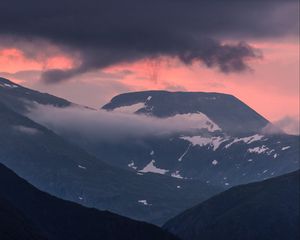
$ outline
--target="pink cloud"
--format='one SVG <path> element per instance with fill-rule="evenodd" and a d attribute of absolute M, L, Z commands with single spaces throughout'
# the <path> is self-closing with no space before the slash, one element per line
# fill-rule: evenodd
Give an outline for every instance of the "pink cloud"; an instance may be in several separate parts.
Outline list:
<path fill-rule="evenodd" d="M 108 100 L 114 95 L 124 91 L 136 91 L 154 89 L 197 91 L 221 92 L 233 94 L 270 120 L 275 121 L 286 116 L 292 116 L 299 115 L 299 47 L 298 43 L 289 39 L 285 41 L 254 41 L 250 44 L 262 50 L 264 54 L 263 59 L 251 61 L 250 65 L 254 71 L 242 74 L 224 74 L 214 70 L 206 68 L 197 62 L 190 66 L 187 66 L 174 59 L 161 58 L 157 60 L 143 60 L 130 64 L 121 64 L 88 74 L 78 76 L 67 84 L 62 84 L 58 86 L 45 86 L 41 83 L 33 82 L 29 83 L 30 80 L 18 79 L 14 79 L 35 88 L 65 97 L 71 96 L 73 101 L 98 106 Z M 0 71 L 12 73 L 26 70 L 41 70 L 54 68 L 65 69 L 71 68 L 75 61 L 69 56 L 55 50 L 55 54 L 51 54 L 43 57 L 44 60 L 28 58 L 20 50 L 13 48 L 0 50 Z M 96 102 L 100 97 L 91 96 L 90 91 L 84 91 L 88 89 L 95 89 L 95 94 L 106 96 L 101 98 L 101 103 Z M 107 78 L 105 74 L 117 76 L 118 79 Z M 126 72 L 126 71 L 132 73 L 119 75 L 115 73 Z M 71 95 L 72 88 L 76 94 Z M 81 93 L 78 92 L 82 89 Z"/>

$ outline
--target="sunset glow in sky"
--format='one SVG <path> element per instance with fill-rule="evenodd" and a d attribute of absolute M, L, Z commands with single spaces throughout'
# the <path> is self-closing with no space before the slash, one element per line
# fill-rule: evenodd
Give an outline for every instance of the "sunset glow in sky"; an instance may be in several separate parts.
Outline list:
<path fill-rule="evenodd" d="M 0 28 L 0 75 L 29 87 L 63 97 L 75 102 L 98 108 L 115 95 L 123 92 L 159 89 L 174 91 L 197 91 L 229 93 L 234 95 L 271 121 L 276 121 L 288 117 L 299 120 L 299 48 L 298 23 L 298 1 L 255 1 L 242 4 L 232 0 L 228 5 L 223 5 L 222 11 L 216 10 L 208 3 L 200 6 L 192 1 L 188 3 L 174 0 L 181 8 L 190 10 L 188 15 L 182 14 L 182 21 L 173 24 L 181 9 L 175 4 L 165 16 L 154 7 L 150 7 L 149 12 L 156 12 L 156 17 L 140 14 L 145 9 L 139 9 L 130 18 L 123 12 L 113 9 L 110 17 L 97 15 L 93 18 L 85 17 L 95 13 L 90 9 L 72 8 L 68 14 L 79 11 L 89 28 L 82 28 L 75 19 L 72 24 L 59 17 L 57 21 L 65 21 L 60 28 L 70 29 L 62 33 L 46 21 L 41 23 L 45 31 L 16 22 L 12 25 L 12 29 Z M 191 9 L 207 9 L 216 12 L 217 16 L 225 21 L 221 23 L 213 20 L 204 23 L 203 19 L 210 16 L 203 11 L 202 15 Z M 48 16 L 55 15 L 55 6 L 49 6 Z M 161 6 L 156 2 L 162 9 L 170 7 L 169 2 L 164 0 Z M 121 20 L 115 22 L 112 18 L 117 13 Z M 174 47 L 164 43 L 170 40 L 174 41 Z M 163 19 L 161 26 L 157 27 L 156 22 Z M 37 7 L 42 16 L 45 9 Z M 106 25 L 101 25 L 101 20 L 105 20 Z M 248 45 L 237 45 L 245 41 Z M 90 35 L 98 40 L 91 40 Z M 126 20 L 122 22 L 123 13 Z M 254 52 L 259 50 L 259 56 Z M 136 0 L 129 0 L 134 4 Z M 189 16 L 195 14 L 194 19 Z M 165 17 L 170 17 L 170 22 Z M 232 12 L 233 6 L 236 12 Z"/>

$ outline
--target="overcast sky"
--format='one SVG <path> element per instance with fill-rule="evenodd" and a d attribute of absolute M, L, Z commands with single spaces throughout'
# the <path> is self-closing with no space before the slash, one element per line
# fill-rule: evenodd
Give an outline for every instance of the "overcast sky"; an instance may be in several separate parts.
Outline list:
<path fill-rule="evenodd" d="M 165 89 L 175 91 L 207 91 L 231 93 L 238 97 L 270 120 L 275 121 L 290 116 L 296 119 L 299 114 L 299 44 L 298 33 L 299 25 L 298 0 L 292 0 L 179 0 L 61 0 L 44 1 L 36 0 L 5 0 L 0 2 L 0 75 L 36 89 L 52 93 L 82 104 L 98 107 L 105 103 L 114 95 L 122 92 L 155 89 Z"/>

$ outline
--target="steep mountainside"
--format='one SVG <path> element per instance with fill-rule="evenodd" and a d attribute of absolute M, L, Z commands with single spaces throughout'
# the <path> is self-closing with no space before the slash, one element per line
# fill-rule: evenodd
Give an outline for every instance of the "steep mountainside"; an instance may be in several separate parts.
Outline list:
<path fill-rule="evenodd" d="M 176 240 L 174 237 L 155 226 L 145 223 L 139 222 L 107 212 L 102 212 L 95 209 L 87 208 L 77 204 L 59 199 L 48 194 L 38 190 L 24 180 L 20 178 L 0 163 L 0 240 L 40 240 L 44 239 L 53 240 L 64 240 L 68 239 L 77 240 L 91 240 L 95 239 L 108 240 L 134 240 L 147 239 Z"/>
<path fill-rule="evenodd" d="M 280 240 L 284 239 L 295 240 L 300 238 L 300 230 L 299 205 L 300 201 L 299 182 L 299 171 L 260 182 L 232 188 L 184 212 L 166 223 L 163 227 L 185 240 L 212 240 L 225 239 L 238 240 L 242 239 L 247 240 Z"/>
<path fill-rule="evenodd" d="M 35 186 L 42 190 L 62 198 L 78 202 L 84 205 L 112 211 L 126 216 L 159 224 L 197 202 L 208 198 L 221 189 L 199 181 L 182 180 L 154 174 L 139 174 L 112 167 L 93 157 L 79 148 L 71 144 L 44 127 L 13 111 L 0 102 L 0 161 Z"/>

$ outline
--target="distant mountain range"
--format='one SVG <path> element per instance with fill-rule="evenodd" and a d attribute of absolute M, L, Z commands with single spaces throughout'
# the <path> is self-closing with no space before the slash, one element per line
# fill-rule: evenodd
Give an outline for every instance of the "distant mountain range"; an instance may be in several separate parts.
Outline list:
<path fill-rule="evenodd" d="M 160 240 L 176 240 L 177 238 L 155 226 L 145 223 L 136 221 L 107 212 L 103 212 L 90 208 L 86 208 L 77 204 L 59 199 L 44 192 L 39 191 L 27 182 L 19 177 L 0 163 L 0 240 L 65 240 L 69 239 L 76 240 L 142 240 L 151 240 L 155 239 Z"/>
<path fill-rule="evenodd" d="M 72 108 L 88 111 L 97 111 L 48 94 L 29 89 L 0 77 L 0 221 L 0 239 L 50 239 L 97 239 L 101 231 L 101 239 L 175 239 L 171 235 L 151 225 L 139 222 L 110 213 L 86 208 L 65 200 L 69 200 L 88 207 L 111 211 L 124 216 L 160 225 L 173 218 L 164 225 L 165 229 L 185 239 L 204 239 L 265 239 L 266 234 L 273 240 L 285 236 L 292 238 L 300 236 L 295 226 L 299 221 L 299 207 L 296 203 L 299 199 L 299 172 L 289 173 L 299 169 L 299 136 L 288 135 L 282 132 L 275 134 L 268 134 L 265 130 L 265 126 L 273 126 L 266 119 L 233 96 L 216 93 L 200 93 L 152 91 L 122 94 L 114 98 L 101 109 L 113 113 L 120 113 L 132 116 L 141 116 L 158 121 L 175 122 L 187 127 L 183 130 L 157 135 L 133 137 L 115 142 L 98 140 L 86 142 L 81 137 L 71 138 L 66 135 L 58 135 L 53 126 L 44 125 L 31 118 L 31 112 L 38 106 L 50 106 L 60 109 Z M 221 194 L 217 194 L 233 186 L 257 181 L 261 182 L 235 187 Z M 201 204 L 183 213 L 183 211 L 200 203 Z M 43 192 L 49 193 L 64 200 L 60 200 Z M 19 177 L 10 171 L 7 167 L 14 171 Z M 273 178 L 286 173 L 290 174 Z M 279 225 L 283 227 L 279 233 Z"/>
<path fill-rule="evenodd" d="M 167 222 L 164 226 L 165 229 L 177 235 L 183 240 L 217 240 L 221 239 L 240 240 L 280 240 L 284 239 L 295 240 L 300 238 L 300 219 L 299 215 L 300 189 L 300 171 L 292 173 L 256 183 L 235 187 L 215 196 L 208 200 L 184 212 Z"/>
<path fill-rule="evenodd" d="M 218 192 L 222 191 L 222 188 L 213 186 L 197 180 L 184 180 L 156 174 L 140 174 L 114 167 L 94 157 L 79 147 L 75 146 L 45 127 L 31 120 L 24 115 L 28 110 L 28 106 L 37 103 L 62 107 L 73 105 L 69 102 L 53 96 L 28 89 L 4 79 L 0 79 L 0 162 L 7 166 L 36 187 L 61 198 L 74 201 L 84 205 L 101 209 L 106 209 L 129 217 L 154 223 L 161 224 L 171 217 L 200 201 L 204 200 Z"/>

